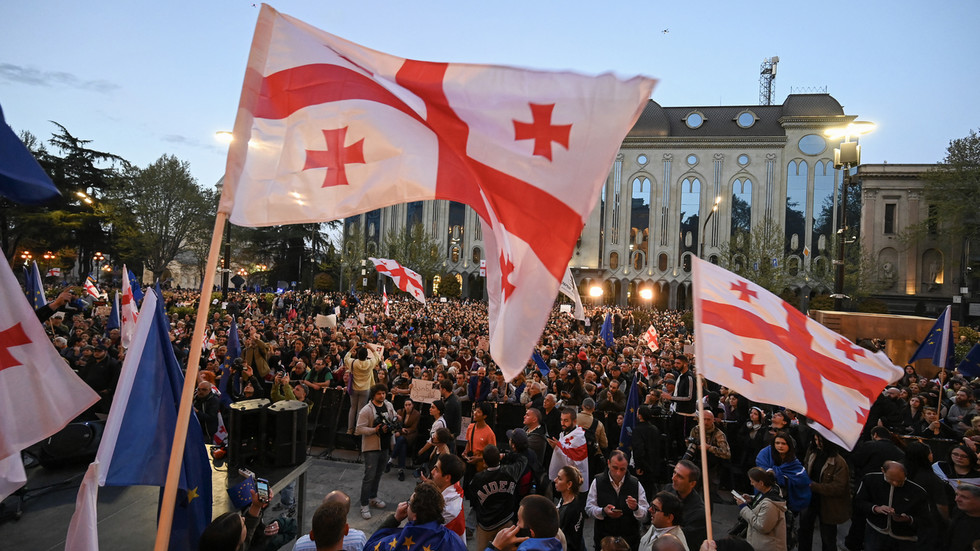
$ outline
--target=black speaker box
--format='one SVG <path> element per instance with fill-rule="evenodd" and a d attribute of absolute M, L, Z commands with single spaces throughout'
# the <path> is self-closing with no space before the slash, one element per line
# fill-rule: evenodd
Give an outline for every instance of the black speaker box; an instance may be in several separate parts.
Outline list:
<path fill-rule="evenodd" d="M 262 446 L 265 440 L 264 433 L 265 410 L 270 402 L 266 399 L 255 399 L 233 403 L 230 407 L 230 418 L 227 426 L 229 433 L 228 458 L 229 464 L 234 467 L 242 466 L 261 459 Z"/>
<path fill-rule="evenodd" d="M 293 400 L 277 402 L 265 410 L 265 430 L 267 444 L 266 448 L 265 465 L 275 467 L 283 467 L 296 465 L 303 462 L 306 457 L 308 407 L 306 403 Z"/>
<path fill-rule="evenodd" d="M 105 421 L 88 421 L 72 423 L 50 437 L 42 444 L 38 457 L 41 464 L 46 467 L 54 467 L 79 463 L 89 463 L 95 458 L 105 426 Z"/>

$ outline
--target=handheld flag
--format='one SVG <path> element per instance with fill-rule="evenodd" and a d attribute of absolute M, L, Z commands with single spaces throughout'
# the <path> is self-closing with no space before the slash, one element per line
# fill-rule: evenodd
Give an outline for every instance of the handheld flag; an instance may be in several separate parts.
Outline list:
<path fill-rule="evenodd" d="M 627 401 L 619 442 L 619 449 L 631 454 L 633 430 L 637 422 L 637 410 L 640 406 L 638 383 L 639 376 L 633 376 Z"/>
<path fill-rule="evenodd" d="M 239 483 L 227 489 L 233 507 L 237 509 L 241 509 L 249 505 L 252 501 L 251 492 L 256 489 L 255 480 L 251 477 L 246 477 Z"/>
<path fill-rule="evenodd" d="M 957 370 L 964 375 L 970 377 L 980 377 L 980 344 L 975 344 L 958 366 Z"/>
<path fill-rule="evenodd" d="M 228 437 L 228 433 L 221 414 L 219 410 L 217 417 L 217 429 L 213 436 L 213 444 L 217 446 L 223 446 L 227 441 Z"/>
<path fill-rule="evenodd" d="M 84 283 L 84 289 L 87 294 L 95 298 L 100 298 L 102 294 L 100 290 L 98 289 L 96 281 L 90 273 L 86 279 Z"/>
<path fill-rule="evenodd" d="M 951 306 L 947 306 L 909 361 L 909 364 L 921 359 L 929 359 L 937 367 L 943 369 L 951 367 L 954 349 L 953 342 L 953 332 L 951 326 Z"/>
<path fill-rule="evenodd" d="M 893 364 L 882 352 L 874 353 L 855 345 L 840 335 L 816 322 L 763 288 L 720 267 L 694 257 L 693 262 L 694 332 L 698 337 L 695 342 L 699 373 L 706 378 L 735 390 L 751 400 L 779 405 L 798 411 L 817 423 L 816 429 L 833 441 L 851 450 L 858 440 L 872 404 L 885 386 L 901 377 L 904 370 Z"/>
<path fill-rule="evenodd" d="M 232 402 L 230 394 L 228 390 L 228 385 L 232 377 L 231 370 L 234 360 L 241 357 L 241 352 L 242 354 L 236 319 L 232 317 L 231 325 L 228 331 L 225 357 L 222 359 L 223 363 L 220 369 L 221 373 L 219 388 L 221 402 L 224 407 L 230 406 Z"/>
<path fill-rule="evenodd" d="M 380 273 L 389 276 L 400 290 L 405 291 L 424 304 L 425 302 L 424 284 L 420 275 L 416 272 L 403 266 L 395 260 L 372 258 L 368 259 L 374 263 L 376 270 Z"/>
<path fill-rule="evenodd" d="M 134 296 L 134 287 L 131 283 L 129 278 L 123 276 L 122 281 L 122 290 L 120 316 L 120 323 L 121 343 L 123 347 L 129 348 L 136 328 L 138 317 L 138 309 L 136 300 Z M 123 268 L 124 274 L 128 272 L 124 263 Z"/>
<path fill-rule="evenodd" d="M 119 293 L 117 290 L 114 295 L 110 312 L 106 324 L 105 332 L 107 336 L 113 329 L 120 329 L 120 320 L 119 297 Z"/>
<path fill-rule="evenodd" d="M 133 296 L 137 304 L 141 304 L 144 298 L 144 294 L 141 288 L 141 286 L 135 274 L 130 270 L 125 270 L 125 273 L 128 274 L 128 278 L 129 284 L 132 290 Z"/>
<path fill-rule="evenodd" d="M 96 458 L 87 471 L 76 501 L 76 509 L 70 524 L 66 547 L 72 549 L 92 549 L 91 542 L 98 548 L 96 503 L 98 486 L 122 486 L 141 485 L 160 486 L 162 495 L 177 418 L 177 408 L 184 379 L 169 338 L 169 324 L 161 301 L 154 292 L 144 300 L 143 310 L 129 352 L 126 356 L 116 392 Z M 201 534 L 211 520 L 211 471 L 202 429 L 194 413 L 190 417 L 180 477 L 178 496 L 170 542 L 173 549 L 195 549 Z"/>
<path fill-rule="evenodd" d="M 61 195 L 49 177 L 25 145 L 18 137 L 4 119 L 2 108 L 0 108 L 0 194 L 17 203 L 36 205 L 44 204 Z"/>
<path fill-rule="evenodd" d="M 609 74 L 592 77 L 571 73 L 552 73 L 487 65 L 424 62 L 396 57 L 349 42 L 263 5 L 256 28 L 227 164 L 219 212 L 229 214 L 231 222 L 249 227 L 335 220 L 400 203 L 428 200 L 456 201 L 471 206 L 480 218 L 486 251 L 491 355 L 510 379 L 522 370 L 544 327 L 575 246 L 623 140 L 649 100 L 655 81 L 641 77 L 623 81 Z"/>
<path fill-rule="evenodd" d="M 578 289 L 574 282 L 574 278 L 569 267 L 566 267 L 565 273 L 559 288 L 560 292 L 573 300 L 575 305 L 573 315 L 576 320 L 585 320 L 584 309 Z"/>
<path fill-rule="evenodd" d="M 69 422 L 99 400 L 99 396 L 72 371 L 59 355 L 24 295 L 8 263 L 0 262 L 0 335 L 0 501 L 23 484 L 26 479 L 20 451 L 58 432 Z"/>
<path fill-rule="evenodd" d="M 390 317 L 390 307 L 388 298 L 386 292 L 386 288 L 383 288 L 383 303 L 384 313 L 386 317 Z"/>
<path fill-rule="evenodd" d="M 59 277 L 63 274 L 61 268 L 55 267 L 56 268 L 51 268 L 46 271 L 45 277 Z"/>
<path fill-rule="evenodd" d="M 648 347 L 651 351 L 655 352 L 659 350 L 659 336 L 658 332 L 655 327 L 651 324 L 648 329 L 644 334 L 644 338 L 646 342 Z"/>
<path fill-rule="evenodd" d="M 550 372 L 550 368 L 544 360 L 540 353 L 535 349 L 532 354 L 532 358 L 541 373 L 542 377 L 547 377 Z"/>
<path fill-rule="evenodd" d="M 47 303 L 44 291 L 43 284 L 36 262 L 32 262 L 31 268 L 25 268 L 25 286 L 27 296 L 36 311 Z"/>
<path fill-rule="evenodd" d="M 602 326 L 600 330 L 600 336 L 603 340 L 605 347 L 611 347 L 614 343 L 614 339 L 611 314 L 607 312 Z"/>

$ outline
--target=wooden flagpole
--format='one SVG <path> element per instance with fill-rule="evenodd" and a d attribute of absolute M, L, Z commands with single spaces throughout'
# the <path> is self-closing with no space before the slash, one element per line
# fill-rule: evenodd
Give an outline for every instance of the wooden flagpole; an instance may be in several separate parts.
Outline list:
<path fill-rule="evenodd" d="M 710 488 L 707 457 L 706 438 L 704 423 L 703 384 L 702 378 L 699 374 L 695 374 L 697 394 L 697 399 L 699 422 L 698 420 L 700 443 L 700 449 L 702 469 L 702 477 L 705 517 L 708 541 L 713 540 L 713 535 L 710 500 Z"/>
<path fill-rule="evenodd" d="M 219 211 L 216 216 L 199 302 L 182 391 L 177 420 L 158 523 L 156 538 L 154 547 L 155 551 L 164 551 L 168 549 L 181 467 L 185 446 L 190 415 L 193 405 L 193 399 L 202 351 L 216 269 L 223 231 L 228 215 Z"/>

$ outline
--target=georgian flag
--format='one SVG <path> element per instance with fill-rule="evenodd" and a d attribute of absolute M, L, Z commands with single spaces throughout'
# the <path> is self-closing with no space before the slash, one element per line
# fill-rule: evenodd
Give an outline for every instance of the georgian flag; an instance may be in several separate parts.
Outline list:
<path fill-rule="evenodd" d="M 461 485 L 458 481 L 456 484 L 447 487 L 442 493 L 445 505 L 443 510 L 444 526 L 449 530 L 459 535 L 465 546 L 466 540 L 466 529 L 465 514 L 463 506 L 463 490 Z"/>
<path fill-rule="evenodd" d="M 51 268 L 47 270 L 46 275 L 46 277 L 60 277 L 62 274 L 62 269 L 57 267 L 53 268 Z"/>
<path fill-rule="evenodd" d="M 655 327 L 651 324 L 648 329 L 644 334 L 644 339 L 646 342 L 648 347 L 651 351 L 656 352 L 659 348 L 659 336 L 658 332 Z"/>
<path fill-rule="evenodd" d="M 97 299 L 101 297 L 102 293 L 98 288 L 96 281 L 93 276 L 89 274 L 86 279 L 84 283 L 84 289 L 87 294 Z"/>
<path fill-rule="evenodd" d="M 655 81 L 641 77 L 623 81 L 609 74 L 593 77 L 482 65 L 423 62 L 395 57 L 343 40 L 263 5 L 257 24 L 226 169 L 226 176 L 219 210 L 240 226 L 264 226 L 333 220 L 400 203 L 436 199 L 461 202 L 473 208 L 484 226 L 490 306 L 490 353 L 510 379 L 523 368 L 543 328 L 583 225 L 595 204 L 622 140 L 648 102 Z"/>
<path fill-rule="evenodd" d="M 138 309 L 131 284 L 128 277 L 122 277 L 122 287 L 120 317 L 120 327 L 121 343 L 124 348 L 129 348 L 135 331 L 138 318 Z M 123 274 L 127 274 L 125 263 L 123 266 Z"/>
<path fill-rule="evenodd" d="M 390 307 L 388 298 L 386 293 L 386 289 L 383 289 L 383 304 L 384 312 L 386 317 L 390 317 Z"/>
<path fill-rule="evenodd" d="M 583 481 L 580 491 L 585 492 L 589 491 L 590 479 L 588 467 L 588 448 L 584 429 L 577 426 L 567 434 L 562 433 L 557 438 L 557 444 L 554 448 L 549 469 L 549 478 L 553 480 L 557 477 L 559 469 L 567 465 L 576 466 L 583 476 Z"/>
<path fill-rule="evenodd" d="M 217 415 L 217 429 L 213 436 L 213 444 L 217 446 L 224 445 L 228 438 L 228 433 L 220 411 L 219 411 Z M 220 396 L 220 391 L 218 392 L 219 396 Z"/>
<path fill-rule="evenodd" d="M 369 257 L 369 260 L 374 263 L 376 270 L 380 273 L 389 276 L 400 290 L 407 292 L 422 303 L 425 304 L 424 284 L 420 275 L 416 272 L 403 266 L 395 260 L 387 259 L 381 259 Z"/>
<path fill-rule="evenodd" d="M 857 442 L 872 404 L 885 386 L 901 377 L 904 369 L 893 364 L 883 352 L 875 353 L 855 345 L 839 334 L 823 326 L 761 287 L 720 267 L 694 257 L 693 262 L 694 332 L 697 336 L 695 347 L 699 373 L 706 378 L 736 391 L 751 400 L 780 405 L 805 415 L 824 436 L 850 450 Z"/>

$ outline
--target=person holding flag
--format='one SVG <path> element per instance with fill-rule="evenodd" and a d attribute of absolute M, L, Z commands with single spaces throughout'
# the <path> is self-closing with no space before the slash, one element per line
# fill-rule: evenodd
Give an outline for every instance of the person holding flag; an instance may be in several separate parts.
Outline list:
<path fill-rule="evenodd" d="M 563 410 L 560 417 L 561 433 L 555 437 L 548 438 L 548 443 L 553 450 L 549 471 L 549 479 L 554 480 L 563 466 L 570 465 L 576 467 L 583 476 L 583 481 L 580 491 L 584 492 L 588 491 L 590 482 L 588 464 L 588 445 L 585 432 L 576 422 L 576 411 L 570 407 Z"/>
<path fill-rule="evenodd" d="M 93 297 L 94 299 L 98 299 L 102 296 L 102 292 L 98 288 L 97 283 L 94 277 L 89 273 L 84 283 L 84 289 L 88 295 Z"/>

